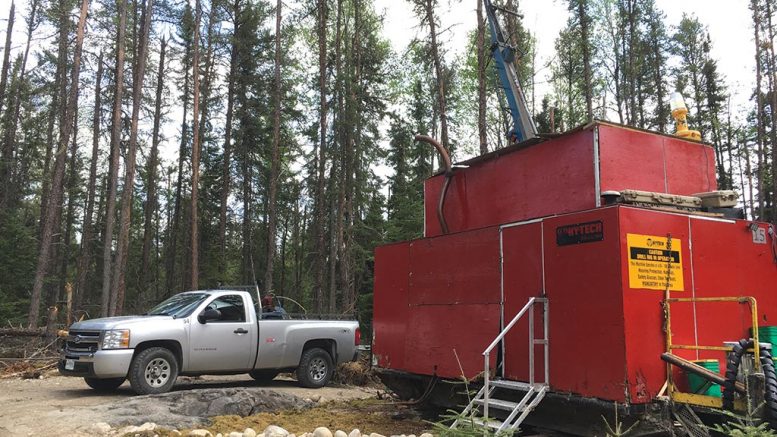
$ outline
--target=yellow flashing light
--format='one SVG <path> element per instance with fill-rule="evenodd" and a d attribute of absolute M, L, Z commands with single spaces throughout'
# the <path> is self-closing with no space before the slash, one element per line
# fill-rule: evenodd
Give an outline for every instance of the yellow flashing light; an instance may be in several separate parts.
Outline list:
<path fill-rule="evenodd" d="M 701 139 L 701 135 L 699 131 L 688 129 L 687 118 L 688 110 L 683 97 L 679 92 L 674 92 L 670 98 L 670 103 L 671 113 L 676 122 L 676 130 L 675 135 L 682 138 L 700 141 Z"/>

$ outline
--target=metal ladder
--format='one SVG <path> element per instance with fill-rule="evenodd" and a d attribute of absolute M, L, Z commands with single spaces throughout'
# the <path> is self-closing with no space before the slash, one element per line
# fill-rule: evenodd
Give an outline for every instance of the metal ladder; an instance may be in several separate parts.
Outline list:
<path fill-rule="evenodd" d="M 549 346 L 548 323 L 549 310 L 547 298 L 533 297 L 529 301 L 483 352 L 484 360 L 484 385 L 451 426 L 451 430 L 470 420 L 475 425 L 487 427 L 499 432 L 517 429 L 531 412 L 542 400 L 549 389 Z M 527 313 L 529 325 L 529 383 L 500 379 L 490 380 L 490 353 L 500 343 L 511 328 Z M 534 346 L 539 344 L 543 345 L 544 378 L 542 382 L 535 382 Z M 534 334 L 534 304 L 543 304 L 543 338 L 537 339 Z M 508 392 L 519 393 L 524 393 L 519 403 L 492 397 L 497 388 Z M 489 408 L 497 409 L 510 412 L 504 421 L 489 417 Z M 518 396 L 511 396 L 514 400 Z M 482 415 L 477 414 L 482 411 Z"/>

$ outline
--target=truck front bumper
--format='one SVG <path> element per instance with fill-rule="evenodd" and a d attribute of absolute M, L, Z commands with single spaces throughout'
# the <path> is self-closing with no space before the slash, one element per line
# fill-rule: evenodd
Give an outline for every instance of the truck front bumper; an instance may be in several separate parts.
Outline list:
<path fill-rule="evenodd" d="M 73 354 L 65 352 L 60 357 L 58 364 L 58 369 L 61 374 L 67 376 L 74 376 L 100 378 L 109 378 L 126 377 L 129 369 L 134 352 L 134 349 L 119 349 L 115 350 L 99 350 L 93 353 L 87 354 Z M 72 369 L 68 369 L 68 362 L 72 360 Z"/>

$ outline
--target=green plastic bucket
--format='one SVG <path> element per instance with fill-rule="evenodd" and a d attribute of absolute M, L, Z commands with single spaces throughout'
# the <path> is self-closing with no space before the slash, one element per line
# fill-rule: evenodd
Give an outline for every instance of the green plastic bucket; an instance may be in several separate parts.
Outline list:
<path fill-rule="evenodd" d="M 688 372 L 687 375 L 689 387 L 691 392 L 694 393 L 717 397 L 721 397 L 721 387 L 717 384 L 711 384 L 703 393 L 701 390 L 707 382 L 707 380 L 695 374 Z M 715 373 L 719 373 L 719 360 L 698 360 L 693 362 L 698 365 Z"/>
<path fill-rule="evenodd" d="M 759 342 L 765 343 L 767 342 L 772 344 L 772 349 L 773 354 L 777 345 L 777 326 L 763 326 L 758 328 Z"/>

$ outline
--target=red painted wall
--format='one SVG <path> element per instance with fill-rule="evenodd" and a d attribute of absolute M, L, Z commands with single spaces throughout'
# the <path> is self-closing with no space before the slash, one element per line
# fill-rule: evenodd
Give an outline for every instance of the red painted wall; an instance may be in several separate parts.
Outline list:
<path fill-rule="evenodd" d="M 713 148 L 704 144 L 608 124 L 599 124 L 599 131 L 601 191 L 631 189 L 686 195 L 717 190 L 715 173 L 715 158 Z"/>
<path fill-rule="evenodd" d="M 683 247 L 684 290 L 671 292 L 672 297 L 723 297 L 754 296 L 758 303 L 760 325 L 777 325 L 777 265 L 773 261 L 768 245 L 754 243 L 747 221 L 716 220 L 677 214 L 670 214 L 623 207 L 621 213 L 623 254 L 626 254 L 625 233 L 639 233 L 657 235 L 673 234 L 671 238 L 681 240 Z M 622 268 L 626 323 L 627 354 L 630 394 L 634 402 L 652 398 L 660 390 L 665 378 L 665 369 L 653 364 L 654 358 L 664 352 L 664 335 L 660 327 L 663 319 L 660 303 L 663 298 L 663 291 L 630 288 L 627 262 L 624 258 Z M 751 322 L 749 306 L 737 303 L 700 303 L 673 303 L 671 307 L 673 343 L 690 345 L 723 346 L 724 341 L 735 341 L 749 336 Z M 674 350 L 675 354 L 691 360 L 702 359 L 718 359 L 721 373 L 725 367 L 724 352 L 706 351 Z M 677 381 L 684 382 L 685 376 L 675 369 L 674 374 Z"/>
<path fill-rule="evenodd" d="M 448 378 L 473 377 L 483 370 L 482 351 L 499 332 L 503 285 L 505 321 L 509 321 L 531 296 L 537 296 L 544 289 L 550 299 L 550 374 L 552 390 L 621 402 L 644 403 L 653 399 L 665 381 L 666 365 L 659 359 L 664 347 L 662 307 L 663 291 L 633 287 L 629 278 L 628 234 L 662 237 L 669 235 L 680 249 L 682 290 L 671 292 L 672 297 L 756 296 L 759 306 L 759 320 L 762 325 L 777 325 L 777 269 L 768 244 L 755 243 L 746 221 L 722 220 L 622 206 L 594 209 L 596 196 L 593 160 L 593 131 L 582 130 L 527 148 L 488 158 L 456 172 L 445 209 L 452 234 L 441 236 L 435 210 L 442 177 L 432 177 L 425 184 L 427 238 L 380 247 L 375 251 L 374 350 L 380 367 Z M 601 190 L 637 189 L 686 194 L 715 189 L 714 155 L 710 146 L 606 124 L 599 124 Z M 672 305 L 672 328 L 675 344 L 719 345 L 745 337 L 751 320 L 746 304 L 677 303 Z M 508 378 L 528 380 L 528 327 L 524 321 L 505 339 L 505 371 Z M 555 233 L 559 227 L 601 220 L 603 227 L 603 240 L 570 245 L 559 245 Z M 721 352 L 675 351 L 678 355 L 691 359 L 723 359 Z M 543 216 L 541 221 L 502 229 L 503 259 L 500 255 L 500 224 Z M 542 374 L 542 347 L 535 347 L 538 381 Z M 542 332 L 537 316 L 537 335 Z M 685 376 L 675 372 L 678 382 Z"/>
<path fill-rule="evenodd" d="M 447 194 L 444 211 L 450 233 L 541 217 L 595 208 L 599 194 L 596 189 L 594 126 L 598 130 L 600 191 L 631 189 L 686 195 L 717 190 L 714 151 L 709 145 L 605 123 L 597 123 L 582 130 L 576 131 L 521 149 L 499 153 L 474 163 L 471 167 L 456 169 Z M 436 211 L 444 176 L 438 175 L 425 181 L 425 236 L 430 237 L 442 234 Z"/>
<path fill-rule="evenodd" d="M 376 247 L 375 251 L 373 326 L 374 337 L 372 347 L 379 367 L 401 370 L 405 370 L 405 350 L 404 339 L 408 330 L 408 321 L 410 313 L 408 303 L 408 284 L 410 260 L 409 251 L 410 246 L 409 242 L 404 242 Z"/>
<path fill-rule="evenodd" d="M 555 214 L 591 208 L 595 206 L 597 195 L 595 191 L 593 152 L 593 134 L 591 130 L 583 130 L 493 158 L 464 169 L 456 169 L 447 194 L 444 212 L 450 232 L 456 232 Z M 425 205 L 425 236 L 429 237 L 441 234 L 436 210 L 444 177 L 439 175 L 428 179 L 424 185 Z"/>
<path fill-rule="evenodd" d="M 374 349 L 379 366 L 408 372 L 449 378 L 472 377 L 484 370 L 482 356 L 471 351 L 484 348 L 499 332 L 501 308 L 499 265 L 499 228 L 489 228 L 468 232 L 379 247 L 375 253 L 374 325 L 375 335 Z M 454 351 L 459 354 L 458 362 Z"/>

